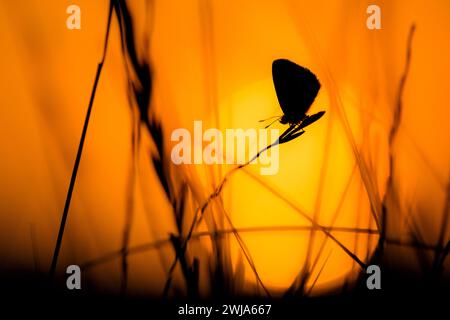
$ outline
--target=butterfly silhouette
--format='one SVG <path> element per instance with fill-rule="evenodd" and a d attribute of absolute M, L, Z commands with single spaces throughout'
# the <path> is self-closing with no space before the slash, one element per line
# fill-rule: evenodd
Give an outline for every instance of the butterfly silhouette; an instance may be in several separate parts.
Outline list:
<path fill-rule="evenodd" d="M 304 128 L 318 120 L 324 115 L 325 111 L 321 111 L 312 115 L 306 114 L 317 95 L 321 86 L 319 81 L 315 75 L 308 69 L 286 59 L 278 59 L 273 61 L 272 66 L 272 76 L 275 89 L 280 106 L 283 112 L 283 116 L 277 116 L 273 122 L 266 126 L 266 128 L 275 122 L 279 120 L 281 124 L 289 124 L 290 126 L 282 135 L 291 137 L 290 140 L 304 133 Z M 266 121 L 267 119 L 260 121 Z"/>

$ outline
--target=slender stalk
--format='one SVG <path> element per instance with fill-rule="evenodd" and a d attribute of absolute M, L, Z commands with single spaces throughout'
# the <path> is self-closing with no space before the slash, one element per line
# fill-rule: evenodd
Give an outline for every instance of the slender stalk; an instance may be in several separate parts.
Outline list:
<path fill-rule="evenodd" d="M 415 30 L 415 23 L 410 28 L 407 41 L 407 46 L 405 66 L 400 80 L 397 98 L 396 106 L 394 110 L 393 121 L 389 134 L 388 140 L 389 144 L 389 175 L 386 184 L 386 190 L 384 198 L 382 202 L 381 230 L 377 254 L 381 258 L 384 252 L 385 240 L 387 236 L 388 228 L 388 216 L 389 196 L 395 196 L 394 189 L 395 168 L 394 163 L 394 155 L 393 151 L 395 140 L 397 136 L 402 118 L 403 106 L 403 96 L 404 90 L 409 73 L 412 53 L 412 43 Z"/>
<path fill-rule="evenodd" d="M 226 174 L 219 184 L 202 205 L 198 207 L 195 211 L 193 220 L 190 226 L 188 233 L 183 242 L 180 249 L 176 251 L 175 259 L 171 265 L 168 272 L 168 276 L 164 287 L 163 294 L 163 298 L 167 297 L 172 281 L 172 275 L 179 259 L 185 254 L 189 240 L 191 239 L 193 232 L 195 228 L 200 222 L 202 218 L 204 213 L 211 201 L 220 195 L 223 188 L 229 177 L 238 170 L 244 168 L 252 162 L 256 160 L 262 153 L 268 150 L 272 147 L 279 144 L 282 137 L 289 132 L 291 132 L 293 127 L 289 127 L 276 141 L 260 150 L 255 156 L 246 162 L 235 167 L 228 172 Z M 261 283 L 262 287 L 265 288 L 263 284 Z M 231 223 L 230 219 L 229 221 L 230 225 Z M 259 277 L 257 276 L 257 277 L 259 281 Z M 269 292 L 265 290 L 267 293 Z"/>
<path fill-rule="evenodd" d="M 112 3 L 110 3 L 109 10 L 103 53 L 100 63 L 98 65 L 96 74 L 93 86 L 87 111 L 79 144 L 77 153 L 73 169 L 65 202 L 64 209 L 61 220 L 56 243 L 49 273 L 50 278 L 53 278 L 55 273 L 56 268 L 65 228 L 69 210 L 74 187 L 81 158 L 91 113 L 96 91 L 105 59 L 106 55 L 110 29 L 112 12 Z"/>
<path fill-rule="evenodd" d="M 287 226 L 281 225 L 279 226 L 247 227 L 239 228 L 234 228 L 212 231 L 204 231 L 193 233 L 190 239 L 199 239 L 203 237 L 219 237 L 235 233 L 246 233 L 269 232 L 298 232 L 305 231 L 309 232 L 313 229 L 319 228 L 311 225 L 307 226 Z M 127 249 L 126 255 L 134 255 L 156 249 L 158 249 L 171 243 L 171 238 L 159 240 L 153 242 L 145 243 L 126 248 Z M 122 249 L 105 254 L 105 255 L 86 262 L 79 266 L 84 270 L 89 269 L 98 265 L 109 262 L 120 257 L 123 253 Z M 379 231 L 374 229 L 340 227 L 320 226 L 324 229 L 330 232 L 355 233 L 373 235 L 379 235 Z M 423 243 L 417 244 L 430 250 L 434 250 L 435 246 Z M 400 240 L 392 239 L 395 244 L 406 246 L 411 245 L 408 243 L 402 243 Z"/>

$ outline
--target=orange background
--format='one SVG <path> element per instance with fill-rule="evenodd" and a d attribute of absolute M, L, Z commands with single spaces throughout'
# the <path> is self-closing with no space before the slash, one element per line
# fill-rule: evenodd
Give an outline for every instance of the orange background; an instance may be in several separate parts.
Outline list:
<path fill-rule="evenodd" d="M 446 1 L 375 1 L 381 8 L 382 30 L 367 30 L 366 23 L 368 1 L 198 1 L 154 1 L 152 6 L 143 1 L 130 1 L 130 8 L 136 23 L 135 39 L 141 55 L 151 61 L 154 74 L 152 116 L 162 122 L 168 155 L 170 151 L 170 133 L 181 126 L 192 130 L 193 120 L 203 120 L 203 128 L 260 128 L 258 120 L 280 114 L 271 77 L 271 64 L 274 59 L 287 58 L 312 70 L 322 82 L 322 88 L 310 111 L 327 110 L 324 118 L 313 124 L 301 138 L 280 146 L 280 172 L 273 176 L 260 176 L 256 165 L 237 172 L 227 184 L 221 199 L 209 209 L 199 230 L 211 230 L 214 221 L 220 229 L 229 227 L 223 217 L 223 210 L 229 213 L 235 227 L 311 226 L 298 209 L 322 225 L 355 228 L 377 228 L 370 212 L 380 213 L 388 173 L 388 136 L 397 99 L 399 83 L 404 67 L 408 32 L 411 24 L 417 24 L 412 46 L 411 67 L 403 96 L 403 111 L 400 128 L 394 146 L 396 199 L 391 208 L 389 237 L 407 239 L 411 224 L 418 225 L 425 242 L 435 244 L 441 226 L 449 175 L 449 130 L 447 125 L 450 64 L 450 3 Z M 97 65 L 101 57 L 109 1 L 29 1 L 23 2 L 4 1 L 0 5 L 0 71 L 1 114 L 0 121 L 0 273 L 7 276 L 18 271 L 46 273 L 49 267 L 72 168 Z M 108 53 L 97 91 L 58 266 L 58 276 L 63 277 L 66 265 L 83 263 L 120 249 L 127 207 L 127 182 L 130 175 L 132 118 L 117 18 L 113 16 Z M 138 154 L 130 246 L 167 239 L 170 232 L 176 232 L 172 210 L 149 159 L 156 148 L 144 128 Z M 243 232 L 242 236 L 263 282 L 274 294 L 290 286 L 305 264 L 310 232 L 298 231 Z M 224 263 L 233 283 L 243 271 L 245 281 L 235 288 L 236 292 L 261 292 L 255 285 L 255 278 L 231 234 L 222 241 L 227 258 L 220 262 L 213 259 L 210 239 L 204 236 L 193 241 L 188 254 L 201 260 L 201 289 L 206 296 L 210 289 L 207 273 L 208 264 Z M 169 244 L 129 256 L 128 292 L 160 294 L 174 254 Z M 311 287 L 323 264 L 323 269 L 312 292 L 319 293 L 353 281 L 360 271 L 357 264 L 333 242 L 328 240 L 307 285 Z M 185 224 L 187 230 L 196 207 L 208 197 L 231 166 L 170 166 L 176 185 L 182 180 L 188 181 L 191 193 Z M 85 285 L 104 292 L 118 292 L 120 285 L 120 259 L 112 259 L 85 270 Z M 362 260 L 368 261 L 379 237 L 336 231 L 335 236 Z M 418 263 L 410 249 L 393 247 L 386 252 L 398 269 L 419 271 Z M 65 25 L 67 8 L 72 3 L 81 7 L 81 30 L 68 30 Z M 314 259 L 326 237 L 318 231 L 309 253 Z M 145 56 L 143 33 L 152 28 L 149 54 Z M 174 287 L 184 289 L 184 283 L 179 269 Z M 361 172 L 364 165 L 369 168 L 366 178 Z"/>

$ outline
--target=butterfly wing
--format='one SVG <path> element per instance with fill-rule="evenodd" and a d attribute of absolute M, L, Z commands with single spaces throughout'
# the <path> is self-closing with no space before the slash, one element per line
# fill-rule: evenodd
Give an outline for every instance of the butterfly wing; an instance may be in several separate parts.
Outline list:
<path fill-rule="evenodd" d="M 309 70 L 286 59 L 278 59 L 273 61 L 272 68 L 272 73 L 274 85 L 278 100 L 281 108 L 286 117 L 289 122 L 297 122 L 303 119 L 306 113 L 317 95 L 321 85 L 316 76 Z"/>
<path fill-rule="evenodd" d="M 306 116 L 306 117 L 301 123 L 299 127 L 299 129 L 302 129 L 310 125 L 320 119 L 325 113 L 325 111 L 321 111 L 319 112 L 314 114 L 310 116 Z"/>

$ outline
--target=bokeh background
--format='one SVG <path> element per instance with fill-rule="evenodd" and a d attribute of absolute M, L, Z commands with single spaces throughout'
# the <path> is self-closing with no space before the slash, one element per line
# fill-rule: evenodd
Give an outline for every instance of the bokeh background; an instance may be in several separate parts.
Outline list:
<path fill-rule="evenodd" d="M 264 295 L 279 296 L 283 294 L 322 295 L 356 286 L 367 264 L 378 263 L 382 269 L 420 281 L 449 282 L 450 259 L 446 258 L 450 236 L 449 201 L 449 150 L 448 103 L 450 63 L 450 2 L 444 1 L 233 1 L 227 0 L 153 1 L 121 1 L 132 19 L 133 33 L 126 39 L 119 26 L 120 13 L 113 11 L 107 54 L 97 90 L 55 277 L 64 285 L 66 267 L 72 263 L 82 266 L 83 288 L 95 293 L 161 296 L 171 274 L 173 279 L 166 293 L 171 296 Z M 48 273 L 81 131 L 98 63 L 102 56 L 110 1 L 45 1 L 29 0 L 22 2 L 0 1 L 0 133 L 0 274 L 2 279 L 27 275 L 44 276 Z M 280 146 L 280 171 L 274 176 L 260 176 L 258 164 L 249 166 L 230 176 L 220 196 L 211 200 L 182 257 L 170 273 L 175 256 L 176 240 L 186 237 L 197 208 L 204 203 L 233 165 L 173 165 L 170 160 L 171 132 L 177 128 L 193 129 L 193 120 L 203 120 L 203 128 L 262 128 L 258 120 L 281 114 L 272 82 L 271 63 L 276 58 L 287 58 L 314 71 L 323 86 L 310 112 L 327 111 L 324 117 L 308 128 L 303 136 Z M 374 3 L 380 6 L 382 30 L 366 29 L 367 6 Z M 76 3 L 81 9 L 81 30 L 66 29 L 67 7 Z M 133 62 L 129 39 L 134 46 L 139 67 L 148 64 L 152 81 L 143 83 Z M 414 24 L 416 29 L 410 40 L 410 68 L 406 71 L 408 37 Z M 148 104 L 136 99 L 136 89 L 150 93 Z"/>

